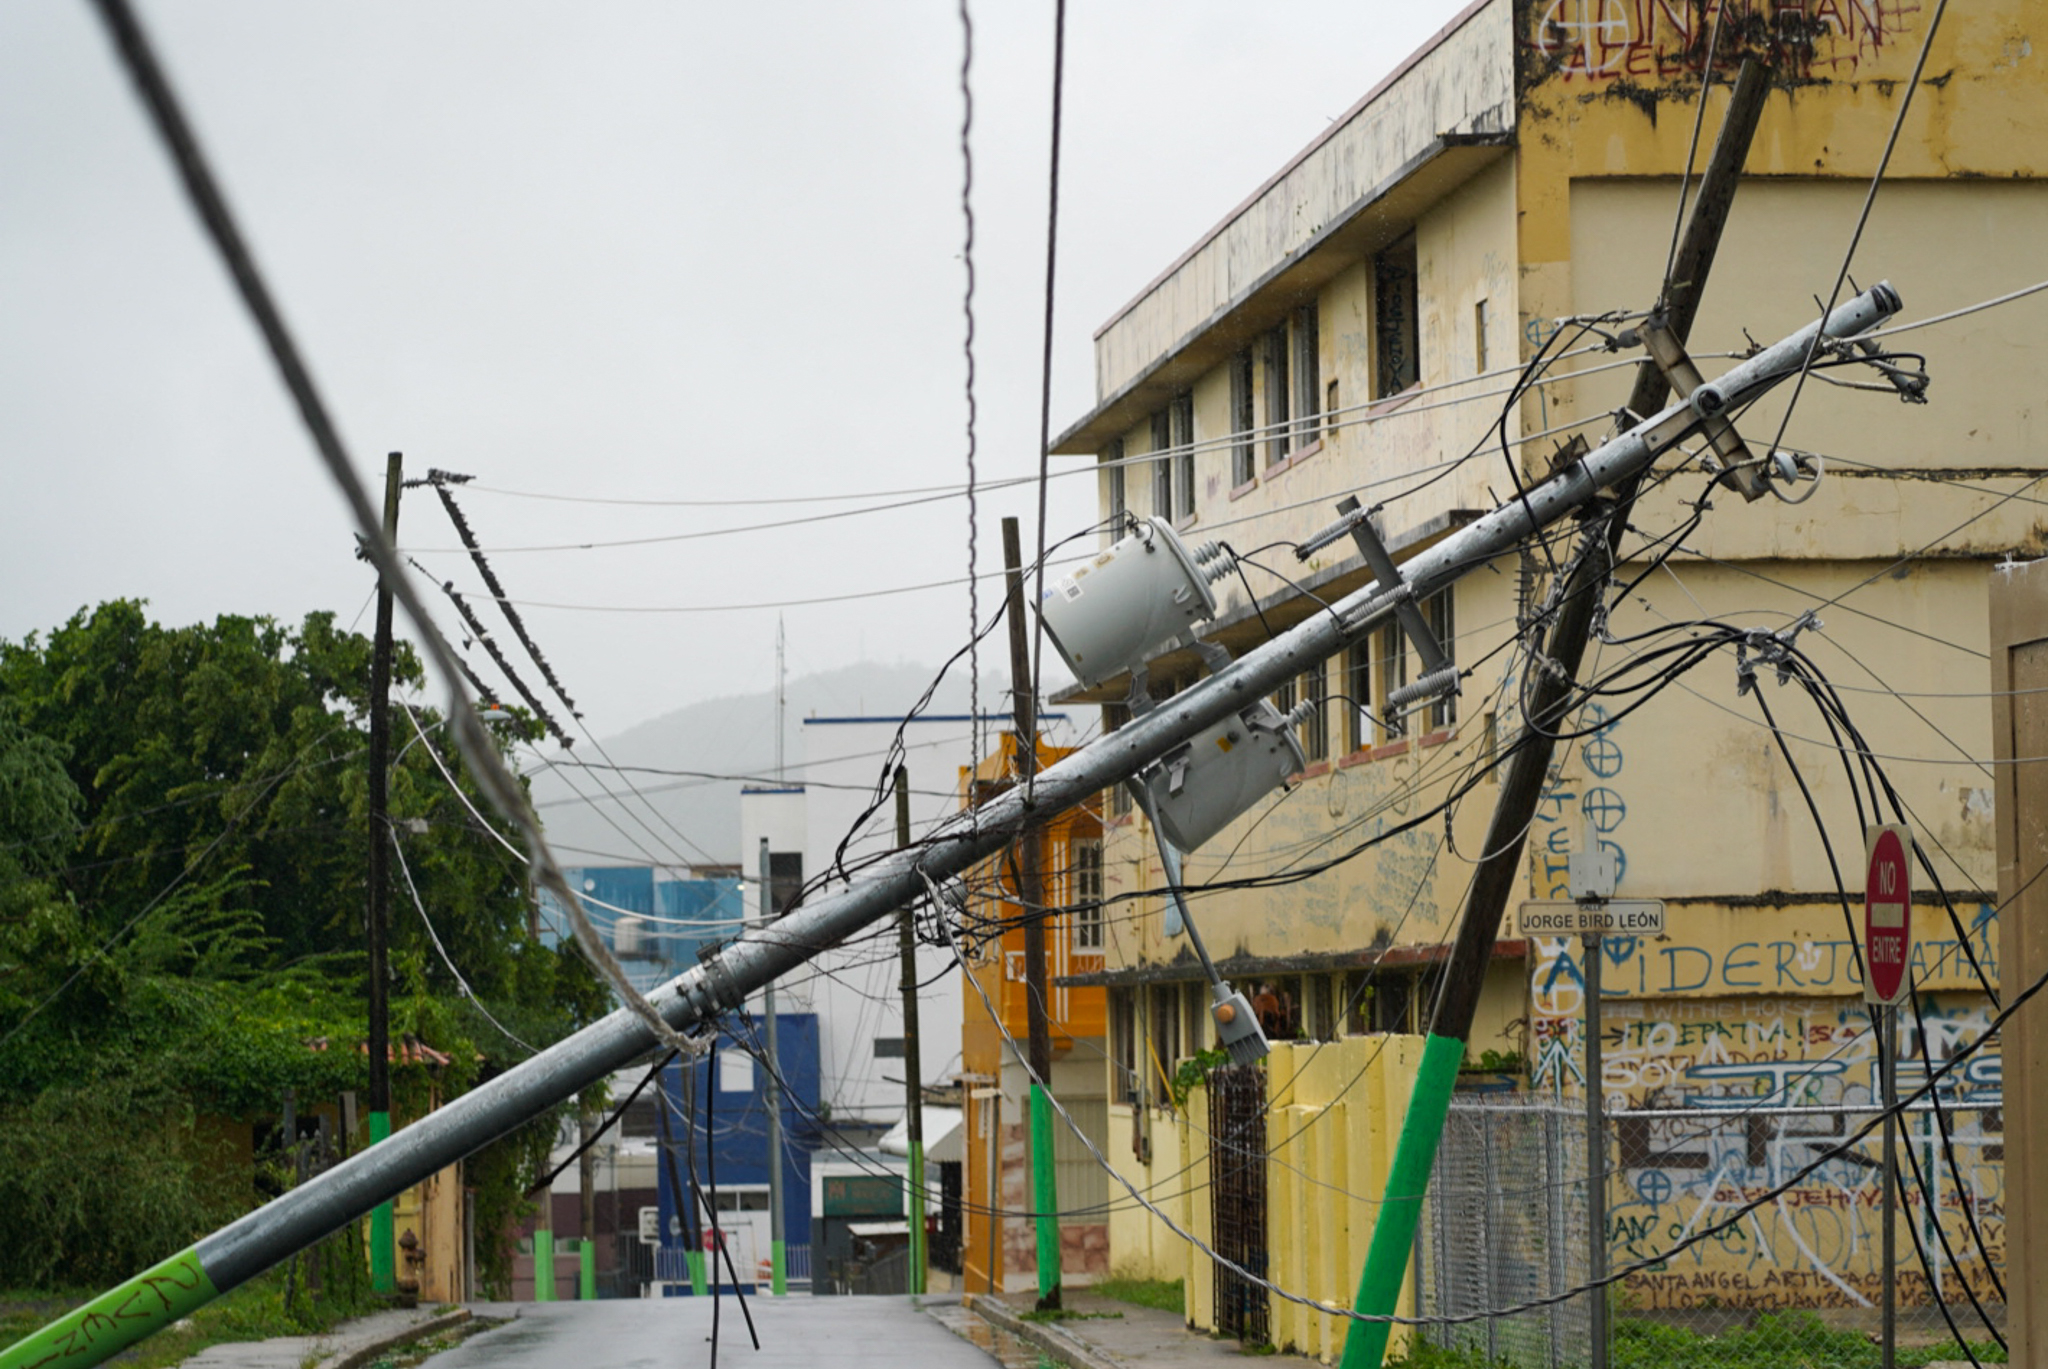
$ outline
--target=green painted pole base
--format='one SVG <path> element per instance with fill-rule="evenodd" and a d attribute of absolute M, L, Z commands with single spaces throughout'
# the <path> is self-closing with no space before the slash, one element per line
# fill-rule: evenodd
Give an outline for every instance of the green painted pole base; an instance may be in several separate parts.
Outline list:
<path fill-rule="evenodd" d="M 0 1369 L 86 1369 L 210 1302 L 219 1294 L 193 1249 L 188 1249 L 102 1294 L 0 1352 Z"/>
<path fill-rule="evenodd" d="M 779 1240 L 771 1240 L 771 1293 L 776 1296 L 785 1296 L 787 1292 L 786 1263 L 786 1242 Z"/>
<path fill-rule="evenodd" d="M 915 1296 L 927 1293 L 927 1242 L 925 1204 L 925 1163 L 921 1144 L 911 1144 L 908 1155 L 909 1209 L 908 1291 Z"/>
<path fill-rule="evenodd" d="M 1042 1086 L 1034 1083 L 1031 1090 L 1030 1106 L 1031 1154 L 1036 1235 L 1037 1276 L 1040 1310 L 1057 1306 L 1061 1281 L 1057 1186 L 1053 1149 L 1053 1112 Z"/>
<path fill-rule="evenodd" d="M 370 1221 L 369 1255 L 372 1292 L 382 1295 L 396 1294 L 395 1239 L 393 1204 L 387 1201 L 377 1205 L 372 1211 Z M 391 1131 L 389 1112 L 375 1111 L 368 1114 L 369 1142 L 372 1147 L 389 1138 Z"/>
<path fill-rule="evenodd" d="M 686 1252 L 686 1264 L 689 1272 L 693 1296 L 705 1296 L 708 1292 L 704 1253 L 700 1250 L 693 1249 Z"/>
<path fill-rule="evenodd" d="M 1463 1041 L 1430 1034 L 1425 1045 L 1363 1269 L 1354 1310 L 1364 1316 L 1394 1315 L 1409 1263 L 1420 1213 L 1464 1051 Z M 1339 1369 L 1378 1369 L 1384 1359 L 1391 1323 L 1351 1321 L 1347 1333 Z"/>
<path fill-rule="evenodd" d="M 533 1239 L 534 1273 L 534 1302 L 556 1301 L 553 1233 L 545 1228 L 535 1231 Z"/>
<path fill-rule="evenodd" d="M 597 1300 L 595 1260 L 595 1247 L 592 1241 L 586 1239 L 579 1242 L 579 1300 L 592 1301 Z"/>

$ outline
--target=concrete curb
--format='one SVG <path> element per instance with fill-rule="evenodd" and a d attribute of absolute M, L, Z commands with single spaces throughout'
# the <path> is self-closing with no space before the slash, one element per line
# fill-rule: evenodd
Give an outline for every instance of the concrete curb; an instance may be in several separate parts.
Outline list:
<path fill-rule="evenodd" d="M 369 1340 L 348 1347 L 332 1357 L 318 1359 L 318 1369 L 357 1369 L 386 1352 L 464 1324 L 472 1319 L 472 1313 L 465 1307 L 454 1311 L 411 1324 Z"/>
<path fill-rule="evenodd" d="M 963 1303 L 974 1313 L 1013 1336 L 1034 1346 L 1075 1369 L 1125 1369 L 1126 1362 L 1094 1347 L 1062 1329 L 1058 1323 L 1043 1323 L 1026 1320 L 999 1301 L 985 1295 L 963 1294 Z"/>

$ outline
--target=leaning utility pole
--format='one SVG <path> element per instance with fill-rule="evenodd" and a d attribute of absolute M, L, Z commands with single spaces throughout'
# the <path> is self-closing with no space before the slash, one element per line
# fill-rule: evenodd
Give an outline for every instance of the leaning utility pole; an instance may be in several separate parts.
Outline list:
<path fill-rule="evenodd" d="M 1525 839 L 1548 775 L 1554 745 L 1627 519 L 1600 513 L 1629 508 L 1647 463 L 1614 480 L 1612 503 L 1587 502 L 1579 512 L 1585 531 L 1547 639 L 1535 657 L 1550 664 L 1532 674 L 1522 742 L 1508 765 L 1445 973 L 1444 989 L 1428 1036 L 1361 1276 L 1355 1307 L 1361 1315 L 1388 1316 L 1396 1309 L 1444 1121 L 1505 907 L 1515 891 L 1526 887 L 1523 860 Z M 1680 345 L 1689 334 L 1769 85 L 1769 70 L 1751 59 L 1744 63 L 1664 290 L 1662 329 Z M 1340 1369 L 1377 1369 L 1384 1357 L 1390 1322 L 1352 1321 L 1347 1333 Z M 1641 416 L 1660 410 L 1671 389 L 1659 361 L 1643 362 L 1627 410 Z M 1605 1347 L 1605 1289 L 1592 1295 L 1594 1341 Z M 1721 413 L 1695 401 L 1709 434 L 1732 433 Z M 1589 1154 L 1589 1183 L 1606 1183 L 1605 1157 Z M 1587 1079 L 1586 1088 L 1597 1099 L 1600 1081 Z M 1698 386 L 1696 394 L 1718 393 L 1715 387 Z"/>
<path fill-rule="evenodd" d="M 1029 1121 L 1039 1312 L 1062 1307 L 1056 1176 L 1052 1154 L 1054 1124 L 1048 1093 L 1051 1084 L 1052 1056 L 1047 1005 L 1045 906 L 1040 856 L 1043 828 L 1035 822 L 1021 832 L 1015 847 L 1018 904 L 1022 912 L 1029 1068 L 1032 1075 Z M 1038 739 L 1018 519 L 1004 518 L 1002 528 L 1006 564 L 1017 789 L 1027 810 L 1032 806 Z"/>
<path fill-rule="evenodd" d="M 390 1138 L 390 1108 L 387 938 L 390 828 L 387 810 L 390 755 L 389 698 L 391 672 L 393 594 L 380 575 L 376 598 L 375 632 L 370 681 L 367 809 L 368 851 L 366 935 L 368 958 L 368 1070 L 369 1142 L 373 1146 Z M 372 1291 L 383 1296 L 396 1293 L 394 1223 L 391 1200 L 376 1205 L 370 1223 L 370 1266 Z M 388 453 L 383 506 L 383 533 L 388 544 L 395 545 L 402 481 L 402 452 Z"/>
<path fill-rule="evenodd" d="M 903 1058 L 905 1068 L 909 1239 L 907 1293 L 926 1293 L 927 1263 L 925 1169 L 922 1118 L 922 1078 L 917 975 L 912 905 L 905 905 L 898 918 L 901 999 L 904 1023 Z M 894 774 L 896 838 L 899 849 L 907 849 L 912 841 L 907 769 L 899 763 Z"/>
<path fill-rule="evenodd" d="M 1055 816 L 1148 769 L 1201 732 L 1243 714 L 1295 676 L 1365 638 L 1394 616 L 1398 604 L 1430 595 L 1596 501 L 1601 490 L 1628 482 L 1682 442 L 1794 374 L 1820 341 L 1856 338 L 1893 317 L 1902 307 L 1896 291 L 1882 282 L 1730 370 L 1409 559 L 1402 584 L 1358 589 L 1037 775 L 1030 795 L 1019 785 L 933 829 L 914 847 L 881 855 L 843 888 L 823 893 L 783 919 L 749 931 L 647 996 L 653 1009 L 676 1030 L 699 1030 L 744 1007 L 749 994 L 999 853 Z M 381 1143 L 310 1179 L 0 1352 L 0 1369 L 87 1369 L 357 1219 L 375 1206 L 638 1059 L 661 1043 L 652 1027 L 623 1007 L 434 1111 Z"/>

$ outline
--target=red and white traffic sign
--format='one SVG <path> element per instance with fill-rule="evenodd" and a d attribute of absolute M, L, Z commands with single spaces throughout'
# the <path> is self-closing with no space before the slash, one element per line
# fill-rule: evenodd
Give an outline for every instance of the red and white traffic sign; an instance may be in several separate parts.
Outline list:
<path fill-rule="evenodd" d="M 1912 895 L 1909 863 L 1912 841 L 1910 830 L 1900 824 L 1870 826 L 1866 832 L 1867 869 L 1863 947 L 1864 976 L 1863 997 L 1867 1003 L 1897 1006 L 1910 990 L 1911 926 Z"/>

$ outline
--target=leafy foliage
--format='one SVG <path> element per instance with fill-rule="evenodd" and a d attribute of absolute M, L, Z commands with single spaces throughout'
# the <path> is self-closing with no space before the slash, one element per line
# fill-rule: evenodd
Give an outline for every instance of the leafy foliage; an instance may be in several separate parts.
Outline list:
<path fill-rule="evenodd" d="M 102 1283 L 179 1249 L 254 1199 L 248 1156 L 228 1162 L 206 1137 L 217 1122 L 269 1125 L 288 1087 L 306 1108 L 367 1084 L 363 915 L 366 904 L 369 641 L 315 612 L 294 630 L 268 619 L 232 616 L 177 629 L 150 621 L 140 601 L 113 601 L 79 613 L 48 635 L 0 643 L 0 1169 L 0 1280 Z M 416 1036 L 452 1059 L 445 1069 L 394 1068 L 395 1120 L 416 1116 L 529 1053 L 478 1011 L 479 1002 L 523 1041 L 541 1048 L 607 1010 L 608 998 L 581 961 L 528 936 L 529 901 L 516 836 L 487 828 L 476 789 L 428 709 L 393 708 L 387 840 L 399 841 L 425 914 L 396 874 L 389 925 L 391 1033 Z M 479 1232 L 505 1234 L 554 1123 L 550 1118 L 471 1160 L 470 1183 L 481 1183 Z M 401 692 L 424 682 L 416 657 L 400 646 L 392 676 Z"/>

